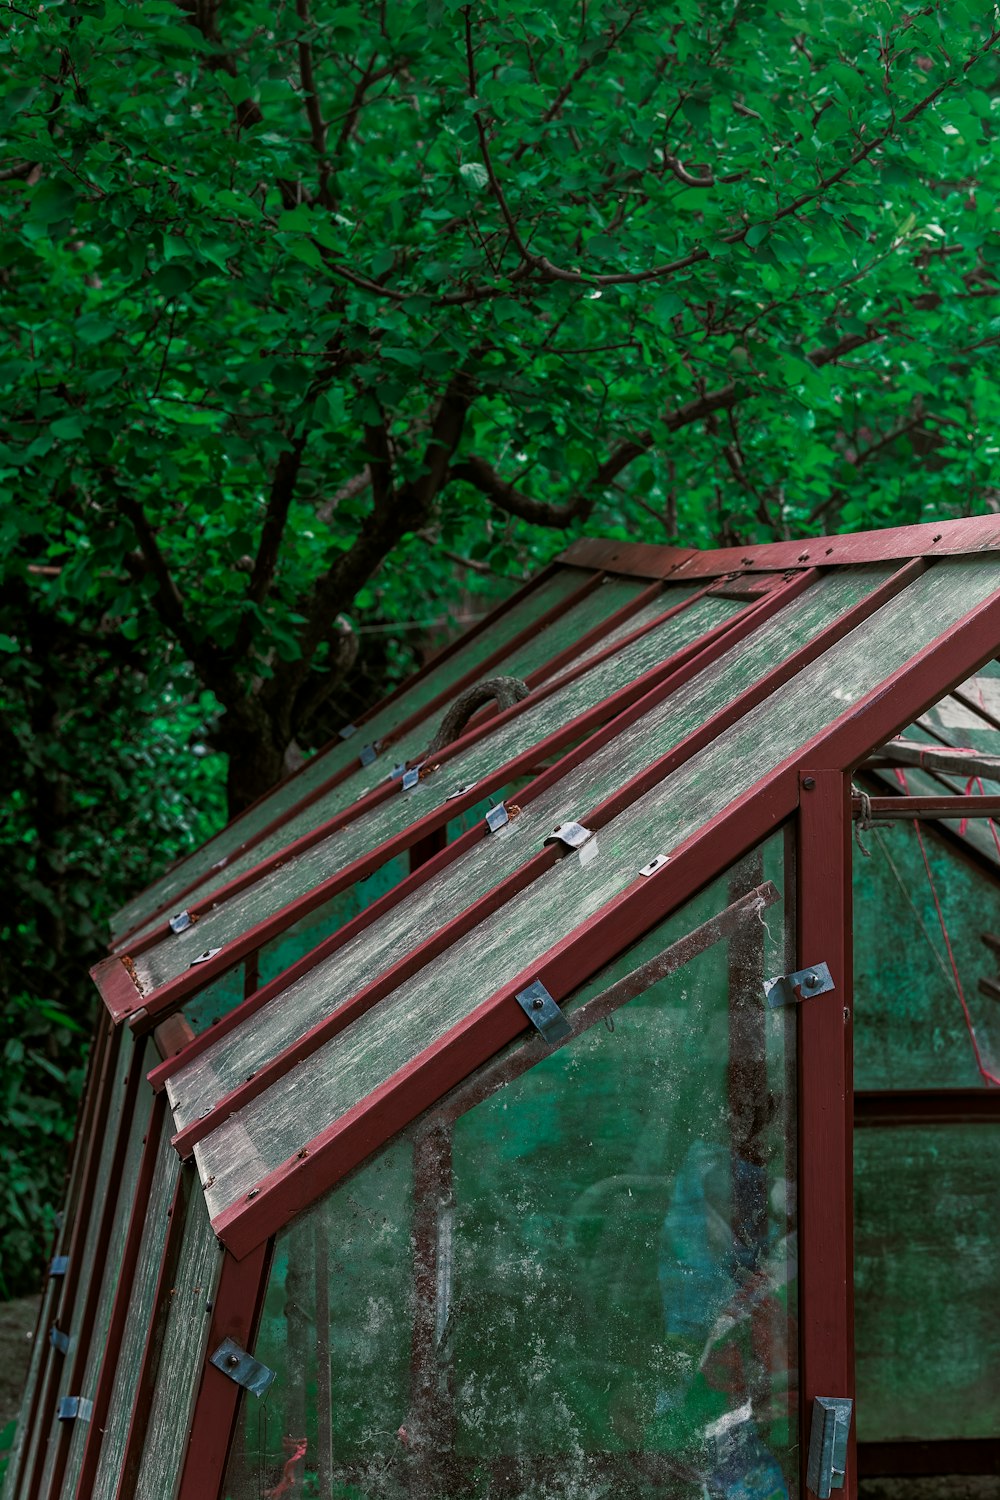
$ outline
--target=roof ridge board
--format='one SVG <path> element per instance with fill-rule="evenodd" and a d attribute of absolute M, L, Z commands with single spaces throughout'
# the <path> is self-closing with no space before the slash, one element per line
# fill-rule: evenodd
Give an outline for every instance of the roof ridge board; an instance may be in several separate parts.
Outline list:
<path fill-rule="evenodd" d="M 380 699 L 354 721 L 355 730 L 394 702 L 408 690 L 473 640 L 494 627 L 497 621 L 520 605 L 537 589 L 549 582 L 559 570 L 568 571 L 574 566 L 555 559 L 467 630 L 463 631 L 388 694 Z M 113 937 L 122 941 L 148 918 L 143 918 L 127 929 L 116 930 L 113 925 L 116 918 L 156 887 L 166 874 L 181 867 L 261 806 L 278 788 L 272 787 L 226 822 L 223 828 L 178 860 L 121 908 L 111 920 Z M 554 617 L 574 604 L 580 595 L 594 587 L 597 579 L 584 579 L 580 589 L 567 595 L 560 608 L 548 611 L 507 642 L 504 655 L 516 648 L 521 638 L 544 626 L 550 613 Z M 343 742 L 339 734 L 330 738 L 278 785 L 284 790 L 304 773 L 306 769 Z M 428 702 L 424 717 L 436 711 L 443 693 Z M 304 799 L 289 812 L 307 804 L 309 799 Z M 328 784 L 323 783 L 319 795 Z"/>
<path fill-rule="evenodd" d="M 897 527 L 749 545 L 743 548 L 683 549 L 646 543 L 626 543 L 593 538 L 579 538 L 557 560 L 574 566 L 600 567 L 641 577 L 659 577 L 676 579 L 759 571 L 769 572 L 808 566 L 841 566 L 898 560 L 919 556 L 952 556 L 1000 550 L 1000 515 L 990 514 Z"/>
<path fill-rule="evenodd" d="M 965 613 L 763 777 L 748 792 L 725 807 L 679 846 L 668 866 L 644 880 L 637 878 L 422 1052 L 266 1176 L 243 1201 L 227 1206 L 211 1222 L 222 1244 L 238 1259 L 248 1254 L 402 1128 L 527 1027 L 523 1011 L 509 1002 L 529 980 L 540 979 L 556 1000 L 562 999 L 733 863 L 795 812 L 800 798 L 800 777 L 808 770 L 829 768 L 844 773 L 846 805 L 851 770 L 858 762 L 1000 650 L 1000 593 L 998 589 Z M 984 638 L 994 643 L 984 651 Z"/>
<path fill-rule="evenodd" d="M 667 679 L 708 642 L 728 642 L 737 622 L 759 614 L 781 591 L 773 591 L 757 604 L 738 610 L 611 695 L 588 707 L 535 743 L 528 745 L 456 798 L 446 799 L 278 910 L 252 926 L 200 964 L 195 972 L 190 967 L 148 992 L 141 991 L 131 954 L 115 953 L 97 963 L 90 972 L 116 1022 L 128 1018 L 143 1030 L 230 968 L 272 936 L 441 827 L 481 799 L 485 787 L 496 789 L 532 764 L 539 754 L 567 747 L 579 733 L 614 716 L 616 703 L 623 708 L 641 696 L 651 682 Z M 232 883 L 228 896 L 238 895 L 270 869 L 315 846 L 350 821 L 345 814 L 358 811 L 356 804 L 272 857 Z M 495 728 L 519 716 L 599 663 L 591 658 L 575 673 L 556 680 L 534 699 L 524 699 L 441 752 L 441 762 L 465 751 Z M 374 789 L 362 813 L 399 794 L 398 783 L 384 782 Z M 700 600 L 701 590 L 667 610 L 650 625 L 652 630 Z M 159 930 L 152 935 L 157 943 L 167 940 L 167 932 Z M 616 642 L 609 656 L 624 648 L 628 641 Z M 138 956 L 153 945 L 144 943 L 133 950 Z M 228 888 L 216 893 L 216 906 Z"/>

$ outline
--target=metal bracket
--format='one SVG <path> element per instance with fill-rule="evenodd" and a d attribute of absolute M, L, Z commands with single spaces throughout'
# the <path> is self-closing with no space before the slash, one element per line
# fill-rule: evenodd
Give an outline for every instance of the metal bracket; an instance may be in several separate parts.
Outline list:
<path fill-rule="evenodd" d="M 418 766 L 405 771 L 404 772 L 401 779 L 401 787 L 404 792 L 413 788 L 419 783 L 420 777 L 420 767 Z"/>
<path fill-rule="evenodd" d="M 517 1002 L 546 1042 L 553 1043 L 566 1039 L 572 1034 L 572 1027 L 556 1002 L 542 982 L 537 980 L 516 995 Z"/>
<path fill-rule="evenodd" d="M 76 1420 L 89 1421 L 92 1413 L 93 1405 L 92 1400 L 79 1396 L 63 1396 L 59 1398 L 57 1409 L 57 1420 L 62 1421 L 71 1421 Z"/>
<path fill-rule="evenodd" d="M 210 1363 L 239 1385 L 250 1391 L 259 1398 L 267 1392 L 275 1378 L 276 1372 L 254 1358 L 231 1339 L 227 1337 L 210 1357 Z"/>
<path fill-rule="evenodd" d="M 52 1347 L 64 1354 L 68 1352 L 70 1343 L 69 1334 L 59 1329 L 57 1325 L 53 1324 L 49 1331 L 49 1342 Z"/>
<path fill-rule="evenodd" d="M 219 946 L 214 948 L 210 948 L 190 961 L 189 967 L 191 967 L 205 963 L 222 951 Z"/>
<path fill-rule="evenodd" d="M 187 909 L 186 908 L 168 919 L 168 925 L 171 931 L 176 934 L 180 934 L 189 928 L 192 924 L 192 919 Z"/>
<path fill-rule="evenodd" d="M 363 768 L 368 766 L 374 762 L 377 758 L 380 747 L 380 740 L 367 744 L 362 747 L 360 754 L 360 763 Z"/>
<path fill-rule="evenodd" d="M 834 990 L 835 986 L 828 965 L 822 962 L 784 976 L 764 980 L 764 994 L 768 1005 L 773 1008 L 789 1005 Z"/>
<path fill-rule="evenodd" d="M 464 795 L 475 787 L 477 783 L 473 781 L 459 787 L 447 795 L 446 800 L 454 800 Z"/>
<path fill-rule="evenodd" d="M 817 1397 L 813 1400 L 807 1470 L 807 1486 L 819 1500 L 828 1500 L 833 1489 L 842 1489 L 844 1485 L 853 1402 L 850 1398 Z"/>
<path fill-rule="evenodd" d="M 558 842 L 565 844 L 568 849 L 578 849 L 594 835 L 591 830 L 575 821 L 571 821 L 560 825 L 544 841 L 544 845 L 548 845 Z"/>
<path fill-rule="evenodd" d="M 338 730 L 338 737 L 344 741 L 356 733 L 356 727 L 353 723 L 349 723 Z"/>
<path fill-rule="evenodd" d="M 639 873 L 641 877 L 649 877 L 665 866 L 669 861 L 669 855 L 657 855 L 646 865 L 640 869 Z"/>
<path fill-rule="evenodd" d="M 404 761 L 395 765 L 389 774 L 388 780 L 396 780 L 401 778 L 406 772 L 406 765 Z"/>
<path fill-rule="evenodd" d="M 55 1277 L 64 1276 L 68 1270 L 70 1259 L 68 1255 L 58 1255 L 52 1259 L 49 1268 L 49 1277 Z"/>
<path fill-rule="evenodd" d="M 487 812 L 485 820 L 490 832 L 495 832 L 510 822 L 509 814 L 505 804 L 499 803 Z"/>

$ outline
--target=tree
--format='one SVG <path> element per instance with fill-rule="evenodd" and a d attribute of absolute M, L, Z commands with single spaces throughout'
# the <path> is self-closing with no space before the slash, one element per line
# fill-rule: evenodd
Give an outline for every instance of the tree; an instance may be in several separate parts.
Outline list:
<path fill-rule="evenodd" d="M 232 811 L 273 784 L 295 739 L 310 738 L 355 655 L 359 621 L 397 613 L 407 595 L 435 611 L 453 583 L 450 557 L 508 573 L 528 546 L 543 554 L 563 544 L 565 528 L 727 543 L 994 506 L 998 244 L 988 225 L 1000 179 L 994 146 L 999 106 L 996 11 L 981 0 L 887 6 L 880 0 L 705 0 L 540 7 L 519 0 L 405 5 L 247 0 L 49 0 L 44 7 L 9 6 L 3 103 L 4 463 L 7 570 L 55 611 L 88 622 L 107 650 L 191 667 L 222 707 Z"/>

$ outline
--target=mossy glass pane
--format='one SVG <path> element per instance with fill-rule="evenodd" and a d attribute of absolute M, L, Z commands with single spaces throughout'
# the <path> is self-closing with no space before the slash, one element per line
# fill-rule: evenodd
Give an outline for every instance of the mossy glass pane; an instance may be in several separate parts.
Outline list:
<path fill-rule="evenodd" d="M 290 1477 L 296 1495 L 347 1500 L 492 1500 L 497 1497 L 773 1500 L 797 1494 L 798 1438 L 795 1422 L 794 1017 L 764 1005 L 762 980 L 788 963 L 789 914 L 778 894 L 786 882 L 780 837 L 661 926 L 565 1004 L 578 1034 L 554 1051 L 533 1034 L 515 1045 L 279 1235 L 256 1354 L 278 1372 L 263 1419 L 249 1400 L 224 1494 L 247 1500 Z M 605 1017 L 600 1006 L 608 987 L 697 929 L 696 951 L 674 949 L 673 970 Z M 700 929 L 739 896 L 750 902 L 727 931 Z M 770 876 L 766 906 L 750 896 Z"/>
<path fill-rule="evenodd" d="M 858 1438 L 864 1441 L 994 1437 L 1000 1428 L 1000 1241 L 997 1231 L 1000 1175 L 996 1128 L 988 1125 L 862 1128 L 855 1134 L 855 1272 Z"/>

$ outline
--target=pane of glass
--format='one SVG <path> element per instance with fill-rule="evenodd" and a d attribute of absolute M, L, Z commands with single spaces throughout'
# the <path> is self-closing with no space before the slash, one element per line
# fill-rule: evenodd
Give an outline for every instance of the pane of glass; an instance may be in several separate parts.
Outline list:
<path fill-rule="evenodd" d="M 277 910 L 442 804 L 456 788 L 469 785 L 560 728 L 713 627 L 739 608 L 732 600 L 702 599 L 544 699 L 526 704 L 524 711 L 457 755 L 441 771 L 406 792 L 400 790 L 297 856 L 288 858 L 249 887 L 202 916 L 199 922 L 179 935 L 170 934 L 151 949 L 135 957 L 136 975 L 146 994 L 186 969 L 194 956 L 208 947 L 221 947 L 261 919 Z M 303 814 L 313 828 L 319 819 L 315 807 Z M 255 864 L 261 851 L 254 849 L 245 858 Z M 281 833 L 281 847 L 290 828 Z"/>
<path fill-rule="evenodd" d="M 911 822 L 896 821 L 860 835 L 871 856 L 854 858 L 855 1089 L 859 1090 L 976 1087 L 983 1083 L 964 1018 L 917 834 Z M 922 824 L 922 836 L 964 993 L 987 1065 L 1000 1063 L 1000 1034 L 996 1002 L 980 995 L 979 980 L 1000 980 L 1000 955 L 983 943 L 983 934 L 1000 935 L 996 884 L 954 853 L 926 822 Z"/>
<path fill-rule="evenodd" d="M 577 569 L 562 569 L 539 586 L 518 606 L 411 685 L 348 740 L 335 742 L 313 758 L 294 779 L 282 784 L 246 814 L 165 875 L 114 917 L 112 930 L 123 932 L 144 919 L 144 915 L 170 900 L 172 892 L 186 890 L 194 879 L 210 874 L 214 864 L 232 855 L 251 833 L 290 812 L 305 795 L 356 760 L 363 744 L 385 738 L 394 728 L 578 588 L 591 576 Z M 520 675 L 535 668 L 648 585 L 639 580 L 616 579 L 597 589 L 567 613 L 575 620 L 568 630 L 561 617 L 490 671 Z M 356 788 L 345 797 L 348 802 L 359 794 Z"/>
<path fill-rule="evenodd" d="M 1000 1200 L 1000 1164 L 995 1127 L 970 1125 L 866 1128 L 855 1133 L 855 1272 L 858 1438 L 864 1441 L 993 1437 L 1000 1428 L 1000 1240 L 997 1233 L 997 1205 Z"/>
<path fill-rule="evenodd" d="M 798 1434 L 795 1418 L 794 1015 L 764 1007 L 763 976 L 788 966 L 791 917 L 773 887 L 721 936 L 715 929 L 673 955 L 672 973 L 635 985 L 636 996 L 601 1023 L 605 990 L 771 877 L 785 884 L 780 835 L 608 968 L 564 1006 L 579 1033 L 554 1052 L 533 1037 L 515 1046 L 279 1235 L 256 1354 L 278 1372 L 263 1423 L 249 1402 L 224 1491 L 229 1500 L 249 1500 L 289 1476 L 289 1493 L 370 1500 L 520 1497 L 573 1500 L 618 1496 L 769 1500 L 797 1494 Z"/>
<path fill-rule="evenodd" d="M 134 1500 L 170 1500 L 181 1471 L 184 1451 L 207 1350 L 211 1311 L 222 1263 L 222 1250 L 212 1232 L 201 1192 L 195 1182 L 188 1204 L 179 1259 L 175 1275 Z"/>
<path fill-rule="evenodd" d="M 255 1186 L 267 1170 L 284 1160 L 426 1047 L 631 883 L 651 858 L 674 850 L 912 654 L 920 644 L 920 630 L 933 637 L 946 627 L 946 608 L 964 614 L 972 584 L 965 574 L 954 581 L 941 563 L 942 584 L 930 589 L 938 570 L 923 575 L 910 588 L 922 587 L 911 607 L 885 606 L 602 828 L 586 862 L 574 855 L 559 861 L 503 906 L 502 918 L 487 919 L 220 1127 L 195 1149 L 203 1178 L 214 1177 L 209 1200 L 213 1216 Z M 865 570 L 828 577 L 538 797 L 506 829 L 479 844 L 419 895 L 430 906 L 399 908 L 369 933 L 364 965 L 355 966 L 350 948 L 285 993 L 281 1014 L 287 1020 L 316 1004 L 316 980 L 321 977 L 320 1002 L 347 997 L 384 964 L 387 952 L 406 952 L 413 944 L 413 917 L 435 930 L 449 910 L 441 896 L 448 882 L 461 881 L 458 911 L 534 854 L 557 823 L 578 817 L 671 747 L 822 629 L 880 576 Z M 205 1073 L 212 1056 L 206 1053 L 173 1079 L 184 1116 L 195 1106 L 185 1083 L 199 1073 L 209 1091 L 216 1085 Z"/>
<path fill-rule="evenodd" d="M 116 1366 L 114 1385 L 108 1410 L 93 1493 L 95 1500 L 113 1500 L 117 1492 L 142 1361 L 154 1316 L 154 1299 L 165 1247 L 171 1207 L 180 1171 L 179 1159 L 170 1142 L 173 1125 L 165 1115 L 159 1146 L 136 1271 L 130 1289 L 127 1319 Z"/>

